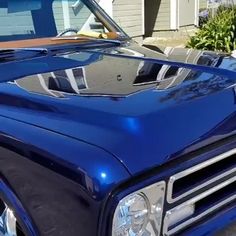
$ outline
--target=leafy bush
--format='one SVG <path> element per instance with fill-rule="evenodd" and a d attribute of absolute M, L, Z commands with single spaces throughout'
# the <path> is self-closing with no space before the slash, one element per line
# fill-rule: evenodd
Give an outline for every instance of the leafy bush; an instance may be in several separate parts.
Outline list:
<path fill-rule="evenodd" d="M 210 50 L 226 52 L 230 52 L 236 49 L 236 7 L 227 7 L 221 6 L 214 17 L 210 17 L 208 21 L 204 24 L 194 36 L 192 36 L 187 44 L 187 47 L 204 50 Z"/>

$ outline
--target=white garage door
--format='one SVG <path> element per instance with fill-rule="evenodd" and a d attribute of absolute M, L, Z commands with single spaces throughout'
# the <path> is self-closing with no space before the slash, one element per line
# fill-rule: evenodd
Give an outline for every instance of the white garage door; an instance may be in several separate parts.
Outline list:
<path fill-rule="evenodd" d="M 180 0 L 179 3 L 179 25 L 180 27 L 183 26 L 191 25 L 195 24 L 196 10 L 197 10 L 196 7 L 197 4 L 196 3 L 197 0 Z"/>

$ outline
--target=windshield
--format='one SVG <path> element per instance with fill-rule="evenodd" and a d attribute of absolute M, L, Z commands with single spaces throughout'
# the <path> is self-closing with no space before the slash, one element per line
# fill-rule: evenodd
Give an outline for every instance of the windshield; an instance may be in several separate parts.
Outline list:
<path fill-rule="evenodd" d="M 82 36 L 94 38 L 99 38 L 114 39 L 126 37 L 125 33 L 107 16 L 95 2 L 87 0 L 0 0 L 0 48 L 8 47 L 12 46 L 16 47 L 22 44 L 9 44 L 9 42 L 24 41 L 23 47 L 47 44 L 51 44 L 47 41 L 38 41 L 32 44 L 32 40 L 47 39 L 55 37 L 63 37 L 78 36 Z M 8 42 L 8 44 L 4 44 L 3 42 Z"/>

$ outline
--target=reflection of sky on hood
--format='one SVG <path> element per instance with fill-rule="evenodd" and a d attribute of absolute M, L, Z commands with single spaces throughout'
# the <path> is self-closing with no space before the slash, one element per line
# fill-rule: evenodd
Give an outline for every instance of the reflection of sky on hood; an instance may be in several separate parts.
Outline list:
<path fill-rule="evenodd" d="M 165 91 L 164 92 L 161 97 L 160 101 L 163 102 L 169 101 L 171 104 L 171 101 L 175 103 L 175 102 L 180 103 L 178 102 L 188 101 L 218 92 L 228 88 L 234 84 L 235 84 L 235 80 L 216 76 L 212 76 L 208 78 L 210 79 L 206 79 L 196 82 L 190 83 L 186 83 L 185 85 L 177 87 L 168 91 L 169 92 Z"/>
<path fill-rule="evenodd" d="M 220 68 L 228 69 L 234 71 L 236 71 L 236 60 L 234 58 L 230 57 L 231 58 L 224 58 L 224 59 L 219 67 Z"/>

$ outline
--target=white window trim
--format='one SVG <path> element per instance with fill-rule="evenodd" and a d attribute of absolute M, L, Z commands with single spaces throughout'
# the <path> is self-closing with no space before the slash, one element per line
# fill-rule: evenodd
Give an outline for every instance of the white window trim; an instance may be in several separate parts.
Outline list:
<path fill-rule="evenodd" d="M 170 0 L 170 29 L 173 30 L 178 30 L 179 28 L 179 17 L 180 19 L 179 11 L 180 13 L 179 6 L 179 1 L 182 1 L 180 0 Z M 199 0 L 195 0 L 195 16 L 194 25 L 198 26 L 199 24 Z"/>
<path fill-rule="evenodd" d="M 180 0 L 170 0 L 170 28 L 171 30 L 175 30 L 179 29 L 179 6 L 178 1 Z"/>
<path fill-rule="evenodd" d="M 145 0 L 142 0 L 142 34 L 145 35 Z"/>
<path fill-rule="evenodd" d="M 199 26 L 199 7 L 200 3 L 199 5 L 199 0 L 195 0 L 195 26 Z"/>

